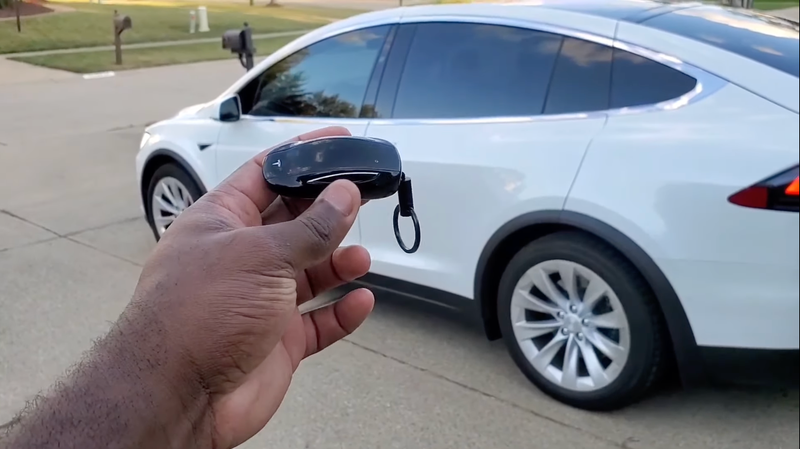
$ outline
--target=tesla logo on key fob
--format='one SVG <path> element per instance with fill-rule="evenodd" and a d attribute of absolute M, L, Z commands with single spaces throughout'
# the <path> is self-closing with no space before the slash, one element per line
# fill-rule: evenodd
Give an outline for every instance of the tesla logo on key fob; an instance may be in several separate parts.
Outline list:
<path fill-rule="evenodd" d="M 278 160 L 271 165 L 278 167 L 279 169 L 281 166 L 281 161 L 280 159 Z"/>

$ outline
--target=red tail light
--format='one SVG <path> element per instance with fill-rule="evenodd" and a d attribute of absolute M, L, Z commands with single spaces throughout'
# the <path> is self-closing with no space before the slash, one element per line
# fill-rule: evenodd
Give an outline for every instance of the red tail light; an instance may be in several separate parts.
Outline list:
<path fill-rule="evenodd" d="M 785 193 L 786 195 L 791 196 L 799 196 L 800 194 L 800 177 L 796 177 L 790 185 L 786 188 Z"/>
<path fill-rule="evenodd" d="M 736 193 L 729 197 L 729 202 L 743 207 L 793 212 L 800 212 L 800 186 L 799 181 L 800 167 L 796 167 L 769 178 Z"/>

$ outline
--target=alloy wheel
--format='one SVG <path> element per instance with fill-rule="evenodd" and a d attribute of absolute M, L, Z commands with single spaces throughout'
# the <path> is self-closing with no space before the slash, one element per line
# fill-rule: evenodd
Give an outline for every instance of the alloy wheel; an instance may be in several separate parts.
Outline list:
<path fill-rule="evenodd" d="M 152 208 L 153 220 L 156 231 L 160 237 L 178 216 L 195 201 L 186 186 L 177 179 L 172 177 L 165 177 L 160 179 L 153 190 L 152 203 Z"/>
<path fill-rule="evenodd" d="M 617 296 L 605 280 L 585 266 L 567 260 L 549 260 L 538 264 L 527 270 L 516 284 L 511 302 L 510 310 L 514 335 L 524 355 L 533 368 L 549 381 L 562 388 L 579 392 L 590 392 L 602 389 L 617 379 L 625 366 L 630 352 L 630 329 L 627 316 Z"/>

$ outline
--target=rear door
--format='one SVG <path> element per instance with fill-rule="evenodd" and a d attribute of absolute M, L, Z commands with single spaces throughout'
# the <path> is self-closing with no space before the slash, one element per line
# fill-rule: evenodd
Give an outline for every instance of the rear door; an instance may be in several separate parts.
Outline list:
<path fill-rule="evenodd" d="M 538 210 L 560 211 L 589 142 L 605 124 L 612 49 L 547 31 L 486 23 L 476 18 L 452 20 L 403 24 L 398 30 L 374 104 L 374 117 L 366 134 L 394 142 L 401 153 L 405 171 L 412 180 L 416 213 L 421 224 L 422 242 L 418 252 L 408 256 L 397 245 L 391 225 L 396 198 L 371 202 L 360 212 L 362 243 L 372 253 L 372 273 L 436 288 L 467 297 L 473 297 L 473 276 L 480 253 L 492 234 L 506 222 L 525 213 Z M 400 228 L 406 239 L 414 236 L 409 222 L 405 219 Z"/>

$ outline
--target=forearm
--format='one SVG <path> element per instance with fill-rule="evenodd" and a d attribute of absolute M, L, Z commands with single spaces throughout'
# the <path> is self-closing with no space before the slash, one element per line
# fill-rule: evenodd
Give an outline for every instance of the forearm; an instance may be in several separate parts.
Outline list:
<path fill-rule="evenodd" d="M 165 352 L 167 344 L 156 328 L 145 329 L 122 320 L 119 324 L 111 331 L 72 372 L 64 381 L 57 384 L 53 391 L 36 401 L 30 410 L 24 412 L 0 446 L 8 449 L 59 448 L 103 449 L 166 448 L 211 448 L 211 416 L 205 394 L 185 372 L 179 361 Z M 144 351 L 139 348 L 151 348 Z"/>

